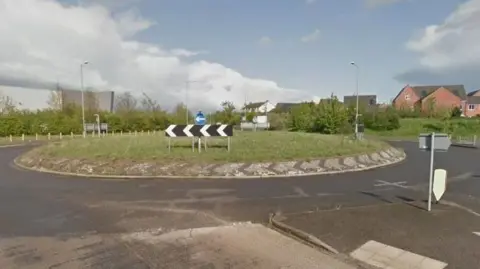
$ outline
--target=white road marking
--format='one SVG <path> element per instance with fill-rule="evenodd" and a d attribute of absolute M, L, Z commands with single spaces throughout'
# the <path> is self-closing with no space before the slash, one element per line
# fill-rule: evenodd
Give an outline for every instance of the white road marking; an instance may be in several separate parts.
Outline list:
<path fill-rule="evenodd" d="M 444 262 L 436 260 L 395 247 L 387 245 L 371 240 L 366 243 L 351 253 L 350 256 L 367 264 L 381 268 L 387 269 L 400 269 L 404 268 L 421 269 L 444 269 L 448 264 Z"/>
<path fill-rule="evenodd" d="M 375 187 L 386 186 L 393 186 L 406 189 L 408 188 L 410 188 L 404 185 L 408 182 L 404 181 L 398 182 L 389 182 L 381 180 L 378 180 L 376 181 L 380 183 L 374 185 Z"/>
<path fill-rule="evenodd" d="M 480 236 L 480 232 L 474 232 L 472 233 L 478 236 Z"/>

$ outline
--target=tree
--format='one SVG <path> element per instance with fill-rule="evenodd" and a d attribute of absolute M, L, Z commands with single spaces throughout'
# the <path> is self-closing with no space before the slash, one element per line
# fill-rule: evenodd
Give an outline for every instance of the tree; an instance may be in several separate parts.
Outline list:
<path fill-rule="evenodd" d="M 9 114 L 15 111 L 16 107 L 13 99 L 9 96 L 5 95 L 0 92 L 0 114 Z"/>
<path fill-rule="evenodd" d="M 49 98 L 47 101 L 47 103 L 51 109 L 57 110 L 61 110 L 62 108 L 62 92 L 58 90 L 52 90 L 50 93 Z"/>
<path fill-rule="evenodd" d="M 120 113 L 128 113 L 133 111 L 137 109 L 138 103 L 137 99 L 129 92 L 124 92 L 126 93 L 121 94 L 116 97 L 115 104 L 115 110 Z"/>

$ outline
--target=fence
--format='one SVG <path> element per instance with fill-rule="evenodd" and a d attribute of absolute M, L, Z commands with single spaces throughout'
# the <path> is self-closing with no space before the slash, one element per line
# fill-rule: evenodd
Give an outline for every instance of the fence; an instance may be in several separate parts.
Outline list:
<path fill-rule="evenodd" d="M 478 136 L 474 135 L 472 136 L 450 136 L 450 138 L 453 146 L 454 145 L 459 146 L 476 147 L 477 137 Z"/>
<path fill-rule="evenodd" d="M 163 135 L 163 131 L 155 131 L 157 130 L 150 131 L 146 131 L 140 130 L 142 131 L 117 132 L 111 131 L 113 132 L 104 132 L 99 134 L 98 133 L 92 133 L 84 137 L 83 134 L 77 134 L 72 132 L 68 134 L 59 133 L 57 134 L 53 134 L 49 133 L 45 134 L 36 134 L 33 136 L 29 136 L 23 135 L 19 137 L 10 135 L 11 136 L 4 137 L 3 142 L 11 143 L 18 142 L 22 142 L 45 141 L 69 139 L 81 138 L 84 139 L 90 137 L 95 137 L 118 136 L 134 136 L 157 135 Z"/>

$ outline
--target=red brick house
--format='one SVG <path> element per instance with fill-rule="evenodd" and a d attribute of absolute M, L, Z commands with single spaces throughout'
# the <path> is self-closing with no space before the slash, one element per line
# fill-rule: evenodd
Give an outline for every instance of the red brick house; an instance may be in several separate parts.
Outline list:
<path fill-rule="evenodd" d="M 477 91 L 470 92 L 467 96 L 465 101 L 462 105 L 462 109 L 463 115 L 467 117 L 471 117 L 480 115 L 480 90 L 475 90 Z"/>
<path fill-rule="evenodd" d="M 432 104 L 435 108 L 450 109 L 457 107 L 461 108 L 465 106 L 467 94 L 463 85 L 425 86 L 414 86 L 406 85 L 399 93 L 392 102 L 395 108 L 400 109 L 412 109 L 415 107 L 420 107 L 424 110 L 428 109 Z"/>

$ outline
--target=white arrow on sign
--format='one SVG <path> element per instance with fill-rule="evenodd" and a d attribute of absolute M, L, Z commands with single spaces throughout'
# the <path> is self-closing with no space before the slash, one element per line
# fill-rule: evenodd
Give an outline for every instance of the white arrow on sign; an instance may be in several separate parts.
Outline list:
<path fill-rule="evenodd" d="M 175 128 L 175 125 L 169 125 L 167 129 L 166 128 L 166 133 L 167 133 L 169 137 L 176 137 L 175 133 L 173 133 L 173 129 Z"/>
<path fill-rule="evenodd" d="M 196 123 L 197 122 L 203 121 L 206 119 L 204 117 L 198 116 L 195 118 Z"/>
<path fill-rule="evenodd" d="M 435 169 L 434 173 L 433 184 L 432 190 L 436 200 L 439 201 L 445 192 L 446 190 L 446 185 L 447 171 L 443 169 Z"/>
<path fill-rule="evenodd" d="M 222 136 L 227 136 L 225 132 L 224 133 L 224 129 L 228 126 L 226 125 L 221 125 L 217 130 L 218 133 Z"/>
<path fill-rule="evenodd" d="M 183 130 L 184 133 L 189 137 L 193 137 L 193 135 L 190 131 L 190 129 L 195 125 L 187 125 Z"/>
<path fill-rule="evenodd" d="M 201 134 L 206 137 L 209 137 L 210 135 L 207 131 L 207 129 L 211 126 L 209 125 L 204 125 L 200 130 Z"/>

